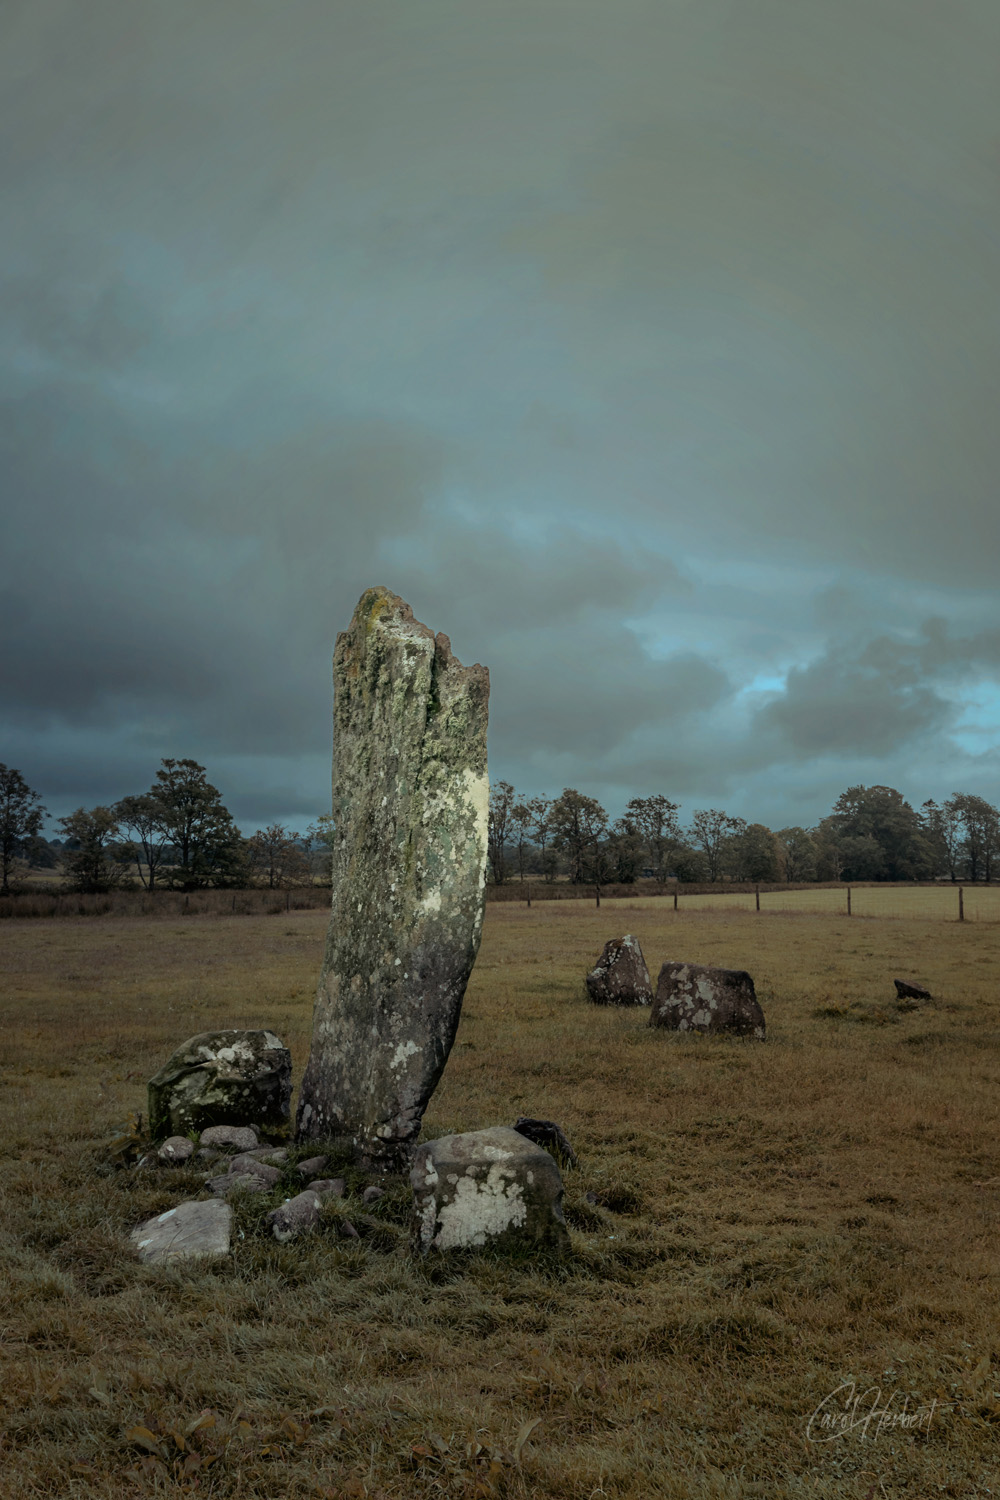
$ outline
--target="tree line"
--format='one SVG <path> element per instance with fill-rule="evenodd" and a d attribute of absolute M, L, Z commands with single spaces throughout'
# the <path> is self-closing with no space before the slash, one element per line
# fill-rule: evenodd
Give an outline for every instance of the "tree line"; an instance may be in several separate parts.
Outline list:
<path fill-rule="evenodd" d="M 816 881 L 992 880 L 1000 860 L 1000 810 L 979 796 L 958 792 L 940 805 L 929 798 L 917 811 L 894 787 L 854 785 L 840 794 L 829 815 L 812 828 L 790 826 L 775 830 L 714 808 L 694 810 L 686 827 L 679 822 L 680 804 L 658 795 L 630 799 L 622 816 L 614 821 L 597 800 L 568 787 L 556 798 L 519 796 L 512 784 L 502 780 L 491 787 L 489 821 L 489 874 L 495 885 L 531 876 L 553 881 L 562 874 L 572 882 L 596 885 L 633 883 L 640 878 L 694 882 L 802 883 Z"/>
<path fill-rule="evenodd" d="M 29 787 L 21 772 L 0 763 L 0 895 L 7 895 L 25 880 L 32 864 L 55 864 L 72 889 L 98 894 L 137 883 L 150 892 L 162 887 L 191 891 L 210 887 L 287 886 L 312 882 L 314 874 L 313 850 L 328 851 L 332 837 L 332 819 L 320 816 L 303 834 L 277 822 L 244 837 L 202 766 L 192 759 L 164 759 L 148 791 L 123 797 L 112 805 L 78 810 L 56 821 L 65 838 L 51 845 L 40 836 L 46 813 L 39 793 Z"/>
<path fill-rule="evenodd" d="M 496 884 L 529 877 L 597 885 L 638 881 L 793 883 L 820 881 L 992 880 L 1000 862 L 1000 811 L 982 797 L 958 792 L 941 804 L 928 799 L 917 811 L 894 787 L 857 785 L 842 792 L 829 815 L 812 828 L 792 826 L 774 830 L 718 809 L 695 809 L 687 826 L 680 824 L 680 805 L 661 794 L 630 799 L 622 816 L 613 820 L 597 800 L 569 787 L 556 798 L 520 796 L 509 782 L 499 780 L 490 790 L 488 845 L 489 878 Z M 191 759 L 164 759 L 149 789 L 106 806 L 80 808 L 57 822 L 65 838 L 56 845 L 41 838 L 46 809 L 21 772 L 0 763 L 0 894 L 6 895 L 25 879 L 32 863 L 56 864 L 71 887 L 84 892 L 102 892 L 137 883 L 152 893 L 161 886 L 188 891 L 209 887 L 287 887 L 327 876 L 334 833 L 332 816 L 320 816 L 301 833 L 276 822 L 243 837 L 203 766 Z"/>

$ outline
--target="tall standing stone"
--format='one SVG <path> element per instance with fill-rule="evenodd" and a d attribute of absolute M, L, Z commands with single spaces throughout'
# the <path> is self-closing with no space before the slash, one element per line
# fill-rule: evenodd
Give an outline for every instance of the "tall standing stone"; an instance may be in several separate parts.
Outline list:
<path fill-rule="evenodd" d="M 464 667 L 452 654 L 449 639 L 416 621 L 408 605 L 382 587 L 363 594 L 348 630 L 338 636 L 334 659 L 333 808 L 336 832 L 333 860 L 332 915 L 314 1013 L 311 1055 L 302 1081 L 297 1116 L 299 1138 L 348 1138 L 361 1160 L 401 1168 L 419 1132 L 425 1107 L 443 1071 L 457 1028 L 461 1003 L 479 945 L 484 906 L 488 811 L 486 748 L 489 678 L 483 666 Z"/>

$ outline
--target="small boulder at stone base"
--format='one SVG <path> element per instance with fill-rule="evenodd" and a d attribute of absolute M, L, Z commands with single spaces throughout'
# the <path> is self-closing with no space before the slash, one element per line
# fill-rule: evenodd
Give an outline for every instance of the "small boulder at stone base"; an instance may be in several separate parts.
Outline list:
<path fill-rule="evenodd" d="M 409 1179 L 413 1190 L 413 1240 L 419 1252 L 480 1249 L 513 1250 L 564 1253 L 570 1245 L 562 1206 L 563 1186 L 558 1166 L 549 1153 L 509 1127 L 496 1127 L 443 1137 L 416 1147 Z"/>
<path fill-rule="evenodd" d="M 149 1127 L 154 1139 L 170 1134 L 184 1134 L 220 1124 L 241 1125 L 253 1123 L 263 1128 L 283 1128 L 290 1123 L 291 1055 L 276 1035 L 268 1030 L 225 1030 L 198 1034 L 186 1041 L 151 1079 L 148 1086 Z"/>
<path fill-rule="evenodd" d="M 893 982 L 895 986 L 897 1000 L 931 1001 L 933 997 L 929 989 L 913 982 L 896 978 Z"/>

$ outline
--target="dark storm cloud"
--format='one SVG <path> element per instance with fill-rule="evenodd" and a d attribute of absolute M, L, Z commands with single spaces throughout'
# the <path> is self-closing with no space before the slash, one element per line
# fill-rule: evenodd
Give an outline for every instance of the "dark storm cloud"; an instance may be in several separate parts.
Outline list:
<path fill-rule="evenodd" d="M 849 780 L 899 781 L 913 773 L 937 796 L 960 774 L 1000 796 L 1000 772 L 988 733 L 998 672 L 996 334 L 999 11 L 981 0 L 936 9 L 890 0 L 807 7 L 787 0 L 617 0 L 453 0 L 195 4 L 193 0 L 11 0 L 0 19 L 0 163 L 5 209 L 0 280 L 1 583 L 9 643 L 0 658 L 5 758 L 75 805 L 147 784 L 161 754 L 201 757 L 247 820 L 317 810 L 327 802 L 330 648 L 364 587 L 382 581 L 493 673 L 491 768 L 536 791 L 583 783 L 614 800 L 654 788 L 702 805 L 725 798 L 746 815 L 811 822 Z"/>

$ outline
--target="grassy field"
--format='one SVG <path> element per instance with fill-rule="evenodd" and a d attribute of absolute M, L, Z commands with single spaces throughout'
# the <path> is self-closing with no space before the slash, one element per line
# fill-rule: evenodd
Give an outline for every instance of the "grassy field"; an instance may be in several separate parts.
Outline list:
<path fill-rule="evenodd" d="M 565 1179 L 574 1253 L 564 1265 L 509 1263 L 478 1255 L 419 1265 L 406 1251 L 407 1193 L 399 1188 L 365 1211 L 356 1197 L 326 1206 L 322 1232 L 303 1245 L 278 1246 L 259 1232 L 270 1198 L 242 1202 L 234 1256 L 207 1269 L 150 1270 L 131 1259 L 126 1234 L 137 1223 L 202 1188 L 199 1173 L 112 1170 L 103 1144 L 129 1112 L 145 1109 L 144 1081 L 186 1036 L 210 1027 L 271 1025 L 288 1041 L 301 1076 L 326 922 L 323 912 L 195 920 L 5 921 L 2 934 L 3 1049 L 0 1067 L 1 1465 L 3 1495 L 288 1497 L 556 1496 L 572 1500 L 985 1496 L 998 1493 L 1000 1402 L 997 1234 L 1000 1220 L 1000 925 L 681 910 L 631 901 L 491 906 L 455 1049 L 425 1122 L 428 1135 L 538 1115 L 561 1122 L 582 1161 Z M 770 1027 L 765 1045 L 651 1032 L 644 1011 L 610 1014 L 586 1003 L 581 977 L 609 935 L 636 932 L 653 971 L 669 957 L 750 969 Z M 895 975 L 927 982 L 934 1005 L 900 1012 L 893 1001 Z M 859 1402 L 840 1430 L 809 1419 L 817 1409 L 842 1415 L 852 1380 Z M 360 1243 L 336 1235 L 344 1213 L 360 1228 Z M 890 1422 L 906 1408 L 916 1425 Z"/>

